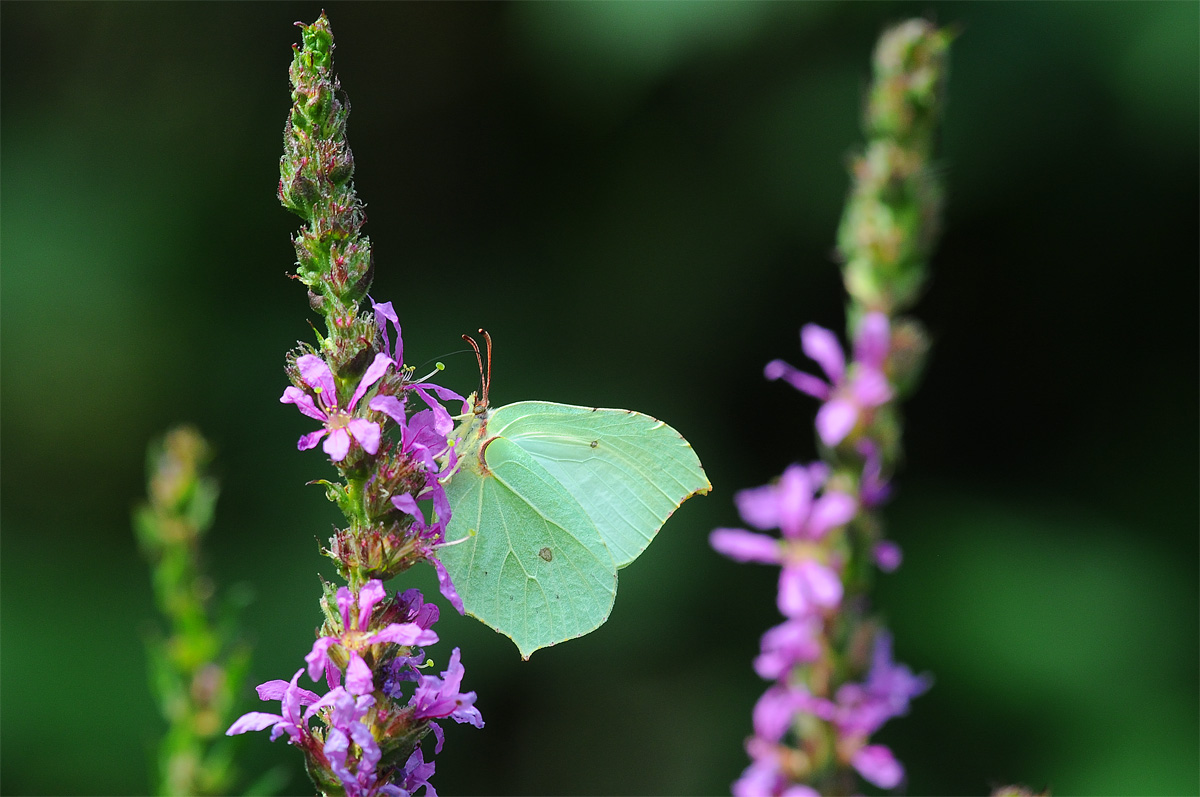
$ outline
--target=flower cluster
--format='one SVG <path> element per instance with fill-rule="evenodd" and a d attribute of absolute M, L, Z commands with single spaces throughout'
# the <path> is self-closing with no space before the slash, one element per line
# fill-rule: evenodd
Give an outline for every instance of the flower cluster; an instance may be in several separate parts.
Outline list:
<path fill-rule="evenodd" d="M 439 676 L 420 674 L 421 646 L 437 643 L 439 637 L 430 629 L 438 618 L 437 606 L 426 604 L 416 588 L 388 599 L 380 580 L 371 580 L 356 595 L 344 586 L 336 591 L 336 611 L 327 606 L 327 621 L 306 659 L 306 668 L 297 669 L 290 682 L 271 680 L 256 688 L 261 700 L 281 700 L 281 713 L 251 712 L 240 717 L 226 732 L 230 735 L 271 728 L 271 741 L 286 733 L 289 743 L 304 751 L 310 773 L 323 791 L 342 791 L 349 797 L 405 797 L 424 787 L 426 795 L 436 794 L 429 782 L 435 763 L 425 760 L 419 740 L 431 730 L 436 738 L 435 752 L 442 751 L 443 729 L 433 720 L 447 718 L 482 729 L 484 722 L 475 704 L 475 693 L 460 691 L 464 672 L 457 647 L 452 652 L 447 669 Z M 324 679 L 329 690 L 322 696 L 297 685 L 305 669 L 314 682 Z M 410 695 L 405 697 L 405 682 L 418 682 Z M 324 729 L 309 725 L 314 716 L 324 724 Z"/>
<path fill-rule="evenodd" d="M 423 673 L 424 647 L 439 641 L 432 629 L 439 610 L 414 589 L 388 598 L 382 583 L 422 561 L 435 567 L 443 595 L 460 613 L 464 606 L 437 555 L 451 513 L 443 483 L 457 465 L 452 415 L 442 402 L 458 402 L 465 413 L 464 397 L 415 374 L 404 362 L 400 321 L 391 302 L 376 302 L 368 296 L 374 266 L 370 242 L 360 231 L 366 216 L 352 185 L 353 160 L 345 135 L 348 105 L 332 72 L 333 35 L 324 14 L 313 25 L 301 25 L 303 47 L 296 47 L 291 70 L 293 106 L 286 125 L 279 194 L 283 204 L 308 222 L 294 239 L 297 255 L 296 278 L 308 287 L 310 306 L 325 316 L 326 330 L 315 346 L 303 343 L 288 354 L 286 370 L 291 383 L 280 399 L 321 425 L 300 437 L 296 448 L 304 452 L 320 444 L 341 479 L 319 481 L 347 518 L 325 551 L 349 586 L 326 585 L 320 604 L 326 618 L 302 667 L 289 681 L 271 680 L 257 688 L 261 700 L 280 700 L 281 713 L 250 712 L 227 729 L 229 735 L 270 728 L 273 740 L 283 735 L 306 756 L 308 772 L 319 792 L 349 796 L 435 794 L 429 780 L 435 769 L 420 747 L 421 738 L 432 731 L 439 753 L 444 740 L 438 718 L 483 727 L 474 692 L 461 692 L 463 669 L 457 647 L 440 677 Z M 305 669 L 314 683 L 324 679 L 327 690 L 323 696 L 298 686 Z M 359 310 L 364 299 L 371 299 L 371 312 Z"/>
<path fill-rule="evenodd" d="M 869 744 L 869 737 L 890 718 L 906 713 L 909 700 L 927 689 L 930 681 L 891 661 L 891 636 L 863 622 L 854 631 L 874 634 L 874 656 L 864 682 L 832 683 L 829 676 L 840 669 L 830 642 L 859 620 L 844 611 L 848 559 L 855 549 L 849 526 L 884 499 L 889 491 L 876 446 L 869 436 L 872 410 L 885 404 L 893 394 L 885 373 L 890 338 L 888 319 L 880 313 L 864 317 L 849 368 L 834 333 L 814 325 L 805 326 L 801 334 L 803 350 L 825 370 L 829 383 L 775 360 L 766 367 L 767 378 L 784 378 L 796 388 L 823 401 L 816 423 L 820 439 L 831 448 L 845 442 L 862 455 L 860 478 L 834 487 L 828 464 L 792 465 L 771 485 L 740 491 L 734 498 L 744 523 L 760 531 L 778 529 L 779 537 L 737 528 L 714 529 L 709 540 L 715 550 L 737 561 L 780 565 L 778 608 L 786 620 L 764 633 L 754 667 L 762 678 L 775 681 L 758 702 L 753 713 L 754 734 L 746 743 L 752 763 L 732 789 L 738 797 L 817 794 L 806 783 L 819 782 L 846 765 L 880 788 L 894 788 L 903 780 L 903 768 L 886 746 Z M 895 570 L 900 558 L 899 547 L 889 541 L 871 540 L 875 563 L 885 571 Z M 794 746 L 785 739 L 793 728 L 799 728 Z"/>
<path fill-rule="evenodd" d="M 891 494 L 889 476 L 900 456 L 900 425 L 896 403 L 913 387 L 927 351 L 926 337 L 917 321 L 899 315 L 914 302 L 927 276 L 927 262 L 936 235 L 941 193 L 929 165 L 939 112 L 950 32 L 914 18 L 885 31 L 876 49 L 864 124 L 870 142 L 850 167 L 855 181 L 839 228 L 838 242 L 854 351 L 849 364 L 835 333 L 810 323 L 801 329 L 801 349 L 825 373 L 823 378 L 775 359 L 764 368 L 767 379 L 782 380 L 821 402 L 814 422 L 823 462 L 789 467 L 773 484 L 740 492 L 735 499 L 743 522 L 757 530 L 715 529 L 709 541 L 717 551 L 737 561 L 780 565 L 778 606 L 786 621 L 764 633 L 754 667 L 759 676 L 775 682 L 758 701 L 753 714 L 754 735 L 745 744 L 752 762 L 732 788 L 738 797 L 811 797 L 819 793 L 855 793 L 855 773 L 880 788 L 891 789 L 902 783 L 905 771 L 889 749 L 869 739 L 888 719 L 906 713 L 910 700 L 928 689 L 931 680 L 891 661 L 892 638 L 870 614 L 867 593 L 876 568 L 891 573 L 902 563 L 899 546 L 883 538 L 878 510 Z M 757 533 L 778 528 L 779 537 Z"/>

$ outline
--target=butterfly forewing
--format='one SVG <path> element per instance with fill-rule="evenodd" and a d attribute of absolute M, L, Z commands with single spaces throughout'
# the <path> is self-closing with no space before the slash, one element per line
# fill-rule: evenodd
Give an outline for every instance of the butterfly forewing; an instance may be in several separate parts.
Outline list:
<path fill-rule="evenodd" d="M 649 416 L 628 410 L 602 409 L 545 402 L 518 402 L 493 411 L 487 432 L 514 442 L 576 499 L 611 552 L 618 569 L 640 556 L 668 517 L 692 494 L 707 492 L 711 486 L 695 453 L 685 439 L 671 427 Z"/>

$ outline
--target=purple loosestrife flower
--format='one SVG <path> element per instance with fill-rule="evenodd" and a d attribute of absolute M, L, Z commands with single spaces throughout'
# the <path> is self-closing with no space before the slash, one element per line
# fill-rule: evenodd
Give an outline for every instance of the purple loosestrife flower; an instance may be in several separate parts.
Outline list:
<path fill-rule="evenodd" d="M 816 427 L 821 440 L 828 446 L 836 446 L 848 436 L 864 413 L 891 400 L 893 392 L 884 373 L 884 366 L 890 343 L 890 325 L 886 315 L 877 312 L 866 314 L 859 327 L 855 339 L 854 361 L 847 371 L 843 350 L 835 335 L 825 328 L 812 324 L 805 325 L 801 331 L 801 346 L 805 354 L 820 365 L 829 382 L 799 370 L 781 360 L 774 360 L 767 364 L 763 373 L 770 380 L 783 379 L 799 390 L 824 402 L 816 417 Z"/>
<path fill-rule="evenodd" d="M 802 618 L 823 609 L 830 609 L 839 605 L 843 592 L 837 562 L 832 562 L 819 544 L 830 530 L 848 523 L 858 510 L 854 497 L 838 491 L 827 491 L 817 499 L 814 494 L 825 478 L 826 470 L 821 464 L 810 467 L 791 465 L 776 483 L 741 491 L 734 496 L 744 522 L 760 529 L 780 528 L 782 540 L 740 529 L 720 528 L 711 532 L 710 541 L 713 548 L 736 561 L 781 564 L 778 599 L 779 610 L 788 618 Z"/>
<path fill-rule="evenodd" d="M 404 682 L 417 680 L 424 657 L 423 649 L 414 646 L 406 656 L 397 656 L 389 663 L 389 672 L 383 684 L 383 692 L 394 699 L 399 699 L 401 686 Z M 423 596 L 417 588 L 411 588 L 400 595 L 398 600 L 401 622 L 410 622 L 428 630 L 439 618 L 440 610 L 436 604 L 425 602 Z"/>
<path fill-rule="evenodd" d="M 437 797 L 436 791 L 429 781 L 435 771 L 435 762 L 425 762 L 422 749 L 417 747 L 405 764 L 401 780 L 401 789 L 408 795 L 415 795 L 416 791 L 421 788 L 425 789 L 424 797 Z"/>
<path fill-rule="evenodd" d="M 459 723 L 468 723 L 480 729 L 485 725 L 480 713 L 474 706 L 476 698 L 475 692 L 460 693 L 461 682 L 465 671 L 460 662 L 460 648 L 454 648 L 446 671 L 442 672 L 441 677 L 426 675 L 419 676 L 418 685 L 410 702 L 414 718 L 420 720 L 430 720 L 449 717 Z M 444 739 L 442 730 L 437 723 L 430 721 L 430 726 L 437 739 L 435 752 L 441 752 Z"/>
<path fill-rule="evenodd" d="M 225 733 L 230 736 L 272 727 L 271 742 L 284 733 L 288 734 L 290 744 L 303 746 L 312 740 L 307 723 L 318 707 L 320 699 L 315 693 L 298 687 L 298 680 L 304 669 L 299 669 L 289 683 L 279 680 L 267 681 L 256 688 L 261 700 L 281 700 L 281 715 L 263 712 L 250 712 L 237 719 Z M 302 714 L 301 708 L 307 705 L 311 707 Z"/>
<path fill-rule="evenodd" d="M 732 787 L 733 797 L 765 797 L 769 795 L 784 797 L 817 797 L 817 792 L 808 786 L 794 784 L 791 761 L 796 752 L 781 743 L 788 731 L 796 714 L 810 708 L 815 701 L 804 688 L 779 683 L 766 691 L 756 704 L 753 713 L 754 736 L 747 740 L 746 747 L 751 763 Z"/>
<path fill-rule="evenodd" d="M 865 741 L 890 719 L 907 713 L 910 700 L 928 690 L 932 684 L 928 675 L 916 676 L 907 666 L 895 664 L 892 659 L 892 639 L 890 633 L 880 630 L 876 636 L 871 669 L 864 684 L 849 683 L 840 686 L 828 717 L 837 729 L 841 754 L 868 781 L 881 788 L 894 789 L 904 778 L 904 769 L 887 747 L 882 745 L 867 745 Z"/>
<path fill-rule="evenodd" d="M 439 401 L 461 401 L 461 412 L 468 412 L 469 404 L 465 398 L 453 391 L 428 381 L 405 383 L 404 391 L 411 391 L 420 396 L 429 408 L 407 415 L 407 396 L 376 396 L 369 404 L 370 409 L 384 414 L 397 424 L 401 432 L 399 454 L 419 461 L 424 467 L 426 478 L 424 487 L 415 495 L 408 493 L 392 496 L 390 500 L 397 509 L 414 517 L 414 527 L 419 538 L 418 547 L 437 572 L 440 590 L 461 615 L 464 611 L 464 606 L 446 570 L 434 553 L 434 549 L 444 542 L 444 532 L 452 513 L 442 482 L 458 465 L 457 454 L 449 438 L 454 426 L 452 417 Z M 389 357 L 398 371 L 403 370 L 403 339 L 398 317 L 391 302 L 377 303 L 372 300 L 374 314 L 379 333 L 383 340 L 384 356 Z M 435 520 L 429 525 L 417 503 L 418 499 L 432 501 Z M 388 325 L 394 328 L 396 341 L 393 345 Z M 440 469 L 436 460 L 445 457 L 445 463 Z"/>
<path fill-rule="evenodd" d="M 329 657 L 328 650 L 332 645 L 341 645 L 348 653 L 349 662 L 346 669 L 347 688 L 356 694 L 365 694 L 373 690 L 371 684 L 372 674 L 358 651 L 380 643 L 390 643 L 403 646 L 426 645 L 438 642 L 437 634 L 415 622 L 391 623 L 379 631 L 368 632 L 370 618 L 376 604 L 387 595 L 380 580 L 374 579 L 367 582 L 360 590 L 356 601 L 350 590 L 345 587 L 339 588 L 336 598 L 342 621 L 342 632 L 340 636 L 323 636 L 316 640 L 306 659 L 309 676 L 316 682 L 323 670 L 330 688 L 338 686 L 340 673 Z M 357 615 L 351 612 L 356 602 L 358 610 Z"/>
<path fill-rule="evenodd" d="M 328 434 L 323 449 L 333 461 L 340 462 L 347 456 L 353 439 L 369 454 L 375 454 L 379 449 L 381 430 L 378 423 L 354 416 L 355 407 L 367 390 L 384 375 L 392 360 L 379 353 L 365 372 L 346 407 L 339 407 L 335 382 L 329 367 L 322 358 L 309 354 L 297 358 L 296 363 L 302 381 L 316 393 L 317 401 L 305 391 L 293 386 L 288 386 L 280 399 L 281 403 L 294 403 L 303 414 L 323 422 L 325 428 L 301 437 L 296 445 L 299 450 L 311 449 Z"/>
<path fill-rule="evenodd" d="M 814 662 L 819 658 L 821 650 L 820 639 L 822 624 L 820 618 L 811 615 L 797 619 L 791 619 L 766 631 L 761 639 L 761 651 L 754 663 L 754 669 L 759 676 L 767 680 L 781 679 L 798 664 Z"/>
<path fill-rule="evenodd" d="M 384 356 L 389 357 L 397 371 L 403 370 L 403 339 L 398 317 L 394 310 L 391 302 L 376 303 L 371 299 L 377 327 L 384 342 Z M 462 404 L 461 412 L 469 411 L 469 405 L 465 398 L 454 391 L 427 381 L 420 381 L 406 384 L 403 389 L 416 391 L 435 414 L 435 427 L 447 434 L 451 431 L 453 425 L 449 413 L 428 393 L 432 392 L 444 401 L 456 400 Z M 389 323 L 395 328 L 396 340 L 393 348 L 387 328 Z"/>

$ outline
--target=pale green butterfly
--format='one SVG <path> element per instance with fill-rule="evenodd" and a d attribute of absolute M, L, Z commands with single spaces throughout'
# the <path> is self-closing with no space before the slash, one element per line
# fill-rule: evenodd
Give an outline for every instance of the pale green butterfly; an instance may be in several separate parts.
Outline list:
<path fill-rule="evenodd" d="M 670 426 L 649 416 L 628 410 L 594 408 L 527 400 L 491 410 L 486 403 L 490 379 L 490 337 L 488 341 L 488 373 L 482 384 L 482 397 L 454 432 L 460 465 L 445 487 L 451 510 L 445 545 L 436 553 L 455 585 L 467 612 L 513 640 L 526 660 L 536 650 L 592 632 L 606 621 L 614 603 L 618 571 L 642 554 L 666 519 L 689 497 L 712 489 L 692 446 Z"/>

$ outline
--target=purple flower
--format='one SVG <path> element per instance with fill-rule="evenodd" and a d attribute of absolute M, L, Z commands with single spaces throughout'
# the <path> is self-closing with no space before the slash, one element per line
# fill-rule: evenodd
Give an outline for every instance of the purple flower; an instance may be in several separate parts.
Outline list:
<path fill-rule="evenodd" d="M 764 679 L 773 680 L 781 678 L 799 664 L 815 661 L 820 656 L 820 645 L 819 638 L 822 628 L 822 622 L 815 615 L 798 619 L 790 619 L 768 630 L 762 637 L 760 654 L 754 662 L 755 671 Z"/>
<path fill-rule="evenodd" d="M 317 709 L 320 698 L 315 693 L 298 687 L 298 679 L 304 669 L 299 669 L 289 683 L 279 680 L 267 681 L 256 688 L 261 700 L 281 700 L 281 715 L 262 712 L 250 712 L 237 719 L 225 733 L 229 736 L 273 727 L 270 738 L 272 742 L 286 732 L 291 744 L 297 745 L 310 738 L 307 721 Z M 312 706 L 301 715 L 301 708 L 307 705 Z"/>
<path fill-rule="evenodd" d="M 903 557 L 901 549 L 895 542 L 884 540 L 873 545 L 872 555 L 879 568 L 885 572 L 893 572 L 900 566 Z"/>
<path fill-rule="evenodd" d="M 880 448 L 874 441 L 864 437 L 857 446 L 857 450 L 864 458 L 864 465 L 859 484 L 859 499 L 866 508 L 872 509 L 884 503 L 891 496 L 891 486 L 883 477 L 882 454 Z"/>
<path fill-rule="evenodd" d="M 824 608 L 835 608 L 841 601 L 843 590 L 839 573 L 825 561 L 816 544 L 832 529 L 848 523 L 858 510 L 852 496 L 836 491 L 827 491 L 817 499 L 814 494 L 825 474 L 824 468 L 791 465 L 776 483 L 738 492 L 735 497 L 742 519 L 758 529 L 779 528 L 782 534 L 782 540 L 740 529 L 718 528 L 710 536 L 710 545 L 719 552 L 737 561 L 781 564 L 778 600 L 780 611 L 789 618 L 801 618 Z"/>
<path fill-rule="evenodd" d="M 732 786 L 733 797 L 819 797 L 819 792 L 806 785 L 792 783 L 786 769 L 786 761 L 793 753 L 789 748 L 768 742 L 758 737 L 751 737 L 746 744 L 746 750 L 751 759 L 751 763 L 736 782 Z"/>
<path fill-rule="evenodd" d="M 841 735 L 866 737 L 874 733 L 890 718 L 906 714 L 911 699 L 927 691 L 932 684 L 928 675 L 915 676 L 908 667 L 894 663 L 892 659 L 892 637 L 887 631 L 881 631 L 876 635 L 871 668 L 864 684 L 849 683 L 840 687 L 836 695 L 836 707 L 833 720 Z"/>
<path fill-rule="evenodd" d="M 865 780 L 882 789 L 892 789 L 899 785 L 904 776 L 903 766 L 897 761 L 888 747 L 881 745 L 870 745 L 860 748 L 851 758 L 851 764 Z"/>
<path fill-rule="evenodd" d="M 419 788 L 425 788 L 424 797 L 437 797 L 436 791 L 428 780 L 435 772 L 435 762 L 425 762 L 421 748 L 418 746 L 414 751 L 405 764 L 401 778 L 401 789 L 408 795 L 414 795 Z"/>
<path fill-rule="evenodd" d="M 356 650 L 375 644 L 391 643 L 403 646 L 428 645 L 438 641 L 437 634 L 415 622 L 391 623 L 381 630 L 367 633 L 372 612 L 376 604 L 387 595 L 380 580 L 374 579 L 367 582 L 360 590 L 356 601 L 350 590 L 345 587 L 339 588 L 336 599 L 341 614 L 343 631 L 340 637 L 326 636 L 317 639 L 306 659 L 309 676 L 315 681 L 324 669 L 330 688 L 336 687 L 340 675 L 328 655 L 329 646 L 340 644 L 349 651 L 349 663 L 346 670 L 347 687 L 357 694 L 363 694 L 374 689 L 370 684 L 374 678 Z M 351 614 L 356 602 L 358 610 L 357 614 Z"/>
<path fill-rule="evenodd" d="M 395 657 L 389 665 L 389 672 L 384 681 L 383 692 L 393 699 L 400 699 L 403 682 L 416 681 L 419 674 L 419 668 L 424 660 L 424 651 L 418 647 L 413 647 L 408 655 Z M 426 602 L 418 589 L 410 588 L 398 597 L 397 603 L 401 622 L 410 622 L 428 630 L 437 620 L 440 612 L 436 604 Z"/>
<path fill-rule="evenodd" d="M 394 310 L 391 302 L 376 303 L 371 299 L 377 327 L 384 342 L 383 354 L 391 360 L 398 371 L 403 368 L 403 341 L 398 316 Z M 465 413 L 469 410 L 469 405 L 465 398 L 451 390 L 426 381 L 405 384 L 405 389 L 417 392 L 438 416 L 438 424 L 449 423 L 450 416 L 438 402 L 429 395 L 429 390 L 443 400 L 456 400 L 462 403 L 461 411 Z M 389 323 L 395 328 L 396 341 L 393 349 L 387 327 Z M 447 427 L 444 431 L 449 432 L 451 427 Z"/>
<path fill-rule="evenodd" d="M 823 442 L 829 446 L 836 446 L 850 434 L 863 412 L 879 406 L 892 399 L 893 393 L 883 370 L 890 344 L 890 326 L 886 315 L 877 312 L 866 315 L 859 326 L 855 339 L 855 359 L 847 373 L 843 350 L 835 335 L 828 330 L 813 324 L 805 325 L 801 331 L 801 346 L 805 354 L 821 366 L 829 382 L 802 371 L 780 360 L 774 360 L 766 365 L 764 372 L 768 379 L 783 379 L 799 390 L 824 402 L 816 417 L 816 428 Z"/>
<path fill-rule="evenodd" d="M 337 391 L 332 373 L 324 360 L 314 355 L 304 355 L 295 360 L 302 381 L 316 393 L 317 401 L 305 391 L 293 386 L 288 386 L 280 399 L 281 403 L 294 403 L 303 414 L 323 422 L 325 428 L 301 437 L 297 445 L 299 450 L 311 449 L 328 434 L 323 449 L 333 461 L 339 462 L 347 456 L 353 439 L 369 454 L 375 454 L 379 447 L 381 431 L 378 423 L 354 416 L 354 411 L 358 402 L 369 388 L 382 377 L 392 361 L 383 354 L 378 354 L 360 381 L 347 406 L 343 409 L 338 405 Z"/>
<path fill-rule="evenodd" d="M 339 687 L 330 691 L 322 701 L 326 705 L 332 705 L 328 720 L 329 728 L 323 750 L 333 772 L 338 778 L 345 790 L 347 797 L 369 797 L 376 794 L 399 794 L 398 788 L 386 788 L 386 784 L 379 784 L 376 769 L 382 755 L 380 748 L 370 729 L 363 720 L 374 705 L 374 697 L 369 694 L 356 695 L 349 689 Z M 350 761 L 351 740 L 357 745 L 360 751 L 356 762 Z"/>
<path fill-rule="evenodd" d="M 454 648 L 446 671 L 442 672 L 441 677 L 426 675 L 419 676 L 418 685 L 409 705 L 413 707 L 413 718 L 419 720 L 429 720 L 449 717 L 459 723 L 468 723 L 480 729 L 485 725 L 480 713 L 474 706 L 476 698 L 475 692 L 460 693 L 461 682 L 465 671 L 460 662 L 460 648 Z M 429 722 L 437 739 L 435 752 L 441 752 L 443 737 L 440 726 L 434 722 Z"/>

